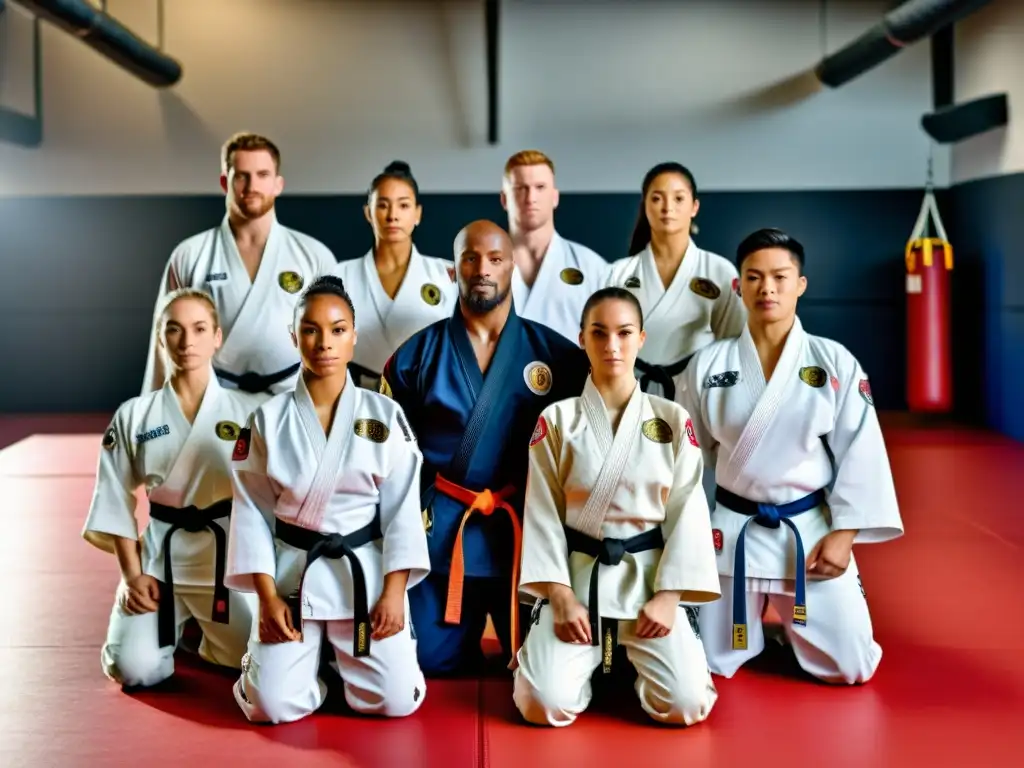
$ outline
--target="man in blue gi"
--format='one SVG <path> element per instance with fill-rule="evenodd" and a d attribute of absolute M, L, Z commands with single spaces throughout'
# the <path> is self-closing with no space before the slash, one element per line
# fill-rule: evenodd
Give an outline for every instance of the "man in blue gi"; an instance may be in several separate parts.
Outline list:
<path fill-rule="evenodd" d="M 584 351 L 547 326 L 517 316 L 512 301 L 513 248 L 508 233 L 490 221 L 477 221 L 464 228 L 455 239 L 454 250 L 460 299 L 453 316 L 424 328 L 399 347 L 383 368 L 380 390 L 403 406 L 423 455 L 421 498 L 433 572 L 409 592 L 411 619 L 417 641 L 419 661 L 426 675 L 483 674 L 487 668 L 480 644 L 488 613 L 492 618 L 505 658 L 514 657 L 522 639 L 518 618 L 518 577 L 521 541 L 521 514 L 527 474 L 529 444 L 542 410 L 552 402 L 581 394 L 590 366 Z"/>

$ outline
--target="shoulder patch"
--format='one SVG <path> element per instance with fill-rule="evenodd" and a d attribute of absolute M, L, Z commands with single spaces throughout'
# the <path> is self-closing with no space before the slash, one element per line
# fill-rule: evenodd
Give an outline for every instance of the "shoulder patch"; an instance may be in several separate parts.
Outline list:
<path fill-rule="evenodd" d="M 416 442 L 416 436 L 408 422 L 403 410 L 399 409 L 396 415 L 398 422 L 405 436 L 407 442 Z"/>
<path fill-rule="evenodd" d="M 117 445 L 117 439 L 116 432 L 113 426 L 112 426 L 104 433 L 101 444 L 104 449 L 111 452 Z"/>
<path fill-rule="evenodd" d="M 376 443 L 384 443 L 388 438 L 390 434 L 389 428 L 381 421 L 374 419 L 357 419 L 354 423 L 354 431 L 356 435 L 364 438 Z"/>
<path fill-rule="evenodd" d="M 726 388 L 735 386 L 739 378 L 739 371 L 727 371 L 707 376 L 704 385 L 705 388 L 712 388 L 719 387 Z"/>
<path fill-rule="evenodd" d="M 741 291 L 740 287 L 739 278 L 732 278 L 731 288 L 735 295 L 741 296 Z"/>
<path fill-rule="evenodd" d="M 528 364 L 524 370 L 524 379 L 528 388 L 536 395 L 541 396 L 546 395 L 550 390 L 552 386 L 553 380 L 552 372 L 549 366 L 539 361 L 535 361 Z"/>
<path fill-rule="evenodd" d="M 858 391 L 860 395 L 869 406 L 874 406 L 873 397 L 868 378 L 860 379 L 858 386 Z"/>
<path fill-rule="evenodd" d="M 251 430 L 248 426 L 241 429 L 233 450 L 232 457 L 232 461 L 242 461 L 248 458 L 250 448 L 251 436 Z"/>
<path fill-rule="evenodd" d="M 456 283 L 456 272 L 454 267 L 448 266 L 446 269 L 448 276 L 452 283 Z"/>
<path fill-rule="evenodd" d="M 692 292 L 704 298 L 712 300 L 717 299 L 721 293 L 720 289 L 711 281 L 705 278 L 693 278 L 689 286 Z"/>
<path fill-rule="evenodd" d="M 828 379 L 828 376 L 824 370 L 818 366 L 800 367 L 799 374 L 799 378 L 805 383 L 814 388 L 822 388 Z"/>
<path fill-rule="evenodd" d="M 393 399 L 393 394 L 389 384 L 385 376 L 381 375 L 378 391 L 380 395 L 381 394 L 389 398 Z"/>
<path fill-rule="evenodd" d="M 624 287 L 630 289 L 639 289 L 641 285 L 640 279 L 636 276 L 631 276 L 625 280 Z"/>
<path fill-rule="evenodd" d="M 282 289 L 291 294 L 298 293 L 302 288 L 304 284 L 303 278 L 297 273 L 293 271 L 284 271 L 279 274 L 278 279 L 279 284 Z"/>
<path fill-rule="evenodd" d="M 685 429 L 687 437 L 691 445 L 698 448 L 700 447 L 699 443 L 696 437 L 695 432 L 691 418 L 687 418 L 685 425 Z"/>
<path fill-rule="evenodd" d="M 530 447 L 532 447 L 543 440 L 548 435 L 548 430 L 545 418 L 540 415 L 530 440 Z"/>
<path fill-rule="evenodd" d="M 584 276 L 582 272 L 575 268 L 565 268 L 560 273 L 560 279 L 565 283 L 569 285 L 578 285 L 582 284 L 584 280 Z"/>
<path fill-rule="evenodd" d="M 657 417 L 649 419 L 642 424 L 642 432 L 644 436 L 656 443 L 666 444 L 672 442 L 673 433 L 670 425 L 662 419 Z"/>
<path fill-rule="evenodd" d="M 832 375 L 830 378 L 830 385 L 834 392 L 838 393 L 840 386 L 840 382 L 836 376 Z"/>
<path fill-rule="evenodd" d="M 236 423 L 229 421 L 222 421 L 217 423 L 215 429 L 217 437 L 225 441 L 236 441 L 240 435 L 241 427 Z"/>
<path fill-rule="evenodd" d="M 442 294 L 438 286 L 428 282 L 423 284 L 420 294 L 424 302 L 431 306 L 436 306 L 440 303 Z"/>

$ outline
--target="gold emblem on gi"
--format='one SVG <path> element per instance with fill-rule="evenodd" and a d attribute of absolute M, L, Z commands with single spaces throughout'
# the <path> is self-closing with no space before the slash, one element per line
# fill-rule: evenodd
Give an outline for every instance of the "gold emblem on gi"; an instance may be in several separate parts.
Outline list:
<path fill-rule="evenodd" d="M 560 279 L 565 283 L 569 285 L 579 285 L 583 283 L 584 279 L 584 275 L 580 270 L 573 268 L 564 268 L 560 274 Z"/>
<path fill-rule="evenodd" d="M 216 433 L 219 438 L 225 441 L 235 442 L 240 435 L 241 427 L 233 422 L 229 421 L 221 421 L 216 424 Z"/>
<path fill-rule="evenodd" d="M 552 372 L 546 364 L 536 361 L 529 364 L 524 370 L 524 378 L 530 391 L 537 395 L 545 395 L 550 391 L 552 384 Z"/>
<path fill-rule="evenodd" d="M 671 442 L 673 434 L 670 425 L 662 419 L 658 418 L 653 418 L 646 421 L 642 424 L 642 431 L 643 435 L 654 442 L 666 444 Z"/>
<path fill-rule="evenodd" d="M 377 443 L 383 443 L 388 439 L 389 433 L 389 428 L 383 423 L 375 419 L 357 419 L 354 424 L 354 431 L 356 435 Z"/>
<path fill-rule="evenodd" d="M 696 294 L 705 298 L 713 300 L 719 297 L 721 292 L 717 285 L 710 281 L 704 278 L 694 278 L 690 283 L 690 289 Z"/>
<path fill-rule="evenodd" d="M 817 388 L 823 387 L 828 380 L 826 372 L 820 367 L 815 366 L 811 367 L 802 367 L 799 372 L 799 377 L 802 381 L 810 386 Z"/>
<path fill-rule="evenodd" d="M 302 278 L 298 273 L 291 271 L 286 271 L 279 274 L 278 280 L 280 287 L 289 293 L 294 294 L 300 291 L 303 286 L 304 282 Z"/>
<path fill-rule="evenodd" d="M 437 306 L 441 300 L 441 292 L 437 285 L 430 283 L 424 283 L 421 289 L 421 297 L 429 306 Z"/>

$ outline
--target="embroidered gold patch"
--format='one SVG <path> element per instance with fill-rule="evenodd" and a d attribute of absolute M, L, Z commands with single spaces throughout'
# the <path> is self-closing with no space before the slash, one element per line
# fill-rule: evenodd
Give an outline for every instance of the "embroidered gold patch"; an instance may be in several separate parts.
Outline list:
<path fill-rule="evenodd" d="M 657 443 L 667 444 L 671 442 L 673 435 L 671 427 L 667 422 L 660 418 L 653 418 L 646 421 L 642 424 L 642 432 L 645 437 Z"/>
<path fill-rule="evenodd" d="M 810 367 L 802 367 L 799 372 L 799 378 L 805 383 L 812 387 L 818 388 L 823 387 L 828 380 L 828 376 L 822 368 L 815 366 Z"/>
<path fill-rule="evenodd" d="M 217 437 L 225 441 L 229 441 L 233 442 L 237 440 L 241 431 L 240 425 L 230 421 L 222 421 L 217 423 L 215 428 Z"/>
<path fill-rule="evenodd" d="M 425 283 L 421 288 L 421 297 L 429 306 L 436 306 L 440 303 L 442 294 L 438 286 L 431 283 Z"/>
<path fill-rule="evenodd" d="M 278 280 L 280 287 L 290 294 L 294 294 L 298 292 L 302 289 L 304 282 L 302 276 L 293 271 L 286 271 L 279 274 Z"/>
<path fill-rule="evenodd" d="M 388 439 L 389 433 L 389 428 L 381 421 L 374 419 L 357 419 L 354 423 L 354 431 L 356 435 L 377 443 L 383 443 Z"/>
<path fill-rule="evenodd" d="M 105 433 L 102 439 L 102 447 L 108 451 L 113 450 L 117 445 L 116 430 L 111 426 Z"/>
<path fill-rule="evenodd" d="M 702 278 L 693 278 L 690 283 L 690 289 L 698 295 L 711 300 L 717 299 L 721 293 L 719 287 L 709 280 Z"/>
<path fill-rule="evenodd" d="M 382 375 L 380 381 L 378 392 L 383 395 L 389 398 L 393 399 L 393 394 L 389 384 L 385 376 Z"/>
<path fill-rule="evenodd" d="M 539 396 L 546 395 L 550 390 L 553 382 L 552 371 L 546 364 L 536 361 L 529 364 L 524 370 L 524 379 L 530 391 Z"/>
<path fill-rule="evenodd" d="M 582 284 L 584 280 L 584 276 L 582 272 L 575 268 L 565 268 L 560 273 L 560 279 L 565 283 L 569 285 L 578 285 Z"/>

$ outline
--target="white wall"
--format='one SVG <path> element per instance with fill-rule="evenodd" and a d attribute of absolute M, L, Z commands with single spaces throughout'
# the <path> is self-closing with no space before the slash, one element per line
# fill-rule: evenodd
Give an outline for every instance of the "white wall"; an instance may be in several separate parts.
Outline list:
<path fill-rule="evenodd" d="M 954 145 L 951 172 L 953 184 L 981 178 L 1024 171 L 1024 115 L 1020 111 L 1024 101 L 1024 4 L 1018 0 L 996 0 L 957 25 L 955 60 L 956 76 L 955 89 L 957 103 L 1001 92 L 1008 94 L 1009 121 L 1007 126 L 977 136 Z"/>
<path fill-rule="evenodd" d="M 305 193 L 361 193 L 374 174 L 393 158 L 407 159 L 427 192 L 490 192 L 496 188 L 506 156 L 523 147 L 541 147 L 555 158 L 564 191 L 636 191 L 648 166 L 675 158 L 691 167 L 704 190 L 918 187 L 924 180 L 929 144 L 919 120 L 932 106 L 928 43 L 919 44 L 837 91 L 823 90 L 785 101 L 801 89 L 789 82 L 876 22 L 891 4 L 885 0 L 830 0 L 823 36 L 818 3 L 805 0 L 576 0 L 503 0 L 501 43 L 500 146 L 486 145 L 486 81 L 483 3 L 475 0 L 165 0 L 165 49 L 183 63 L 185 78 L 169 92 L 152 89 L 55 27 L 43 27 L 45 145 L 34 150 L 0 143 L 0 195 L 215 193 L 220 142 L 238 128 L 266 132 L 281 144 L 288 190 Z M 31 109 L 29 23 L 17 8 L 6 18 L 4 67 L 0 72 L 0 103 Z M 148 41 L 156 40 L 155 0 L 109 0 L 108 11 Z M 948 151 L 936 154 L 937 183 L 948 178 Z"/>

